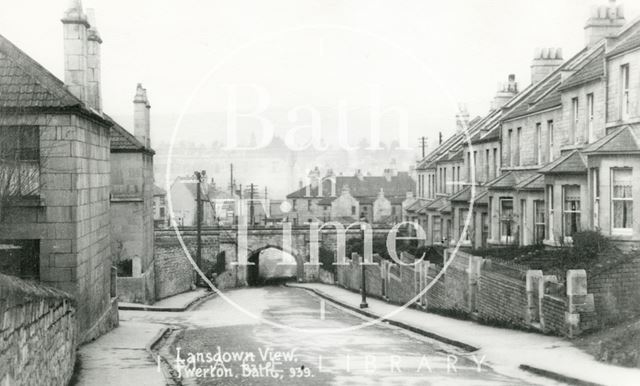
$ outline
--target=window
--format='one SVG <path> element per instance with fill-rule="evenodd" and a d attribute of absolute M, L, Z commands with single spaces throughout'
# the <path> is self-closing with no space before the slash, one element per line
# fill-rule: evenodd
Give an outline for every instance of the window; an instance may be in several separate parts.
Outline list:
<path fill-rule="evenodd" d="M 467 180 L 470 184 L 473 180 L 471 176 L 471 152 L 468 152 L 467 155 Z"/>
<path fill-rule="evenodd" d="M 457 167 L 457 172 L 458 182 L 460 183 L 461 179 L 460 170 L 460 166 Z M 458 190 L 460 189 L 460 185 L 459 183 L 458 186 Z"/>
<path fill-rule="evenodd" d="M 352 206 L 351 209 L 351 213 L 352 215 L 356 215 L 356 206 Z"/>
<path fill-rule="evenodd" d="M 526 210 L 526 200 L 521 198 L 520 203 L 520 228 L 519 226 L 520 239 L 521 245 L 527 245 L 528 239 L 527 241 L 526 233 L 528 232 L 524 231 L 528 228 L 526 221 L 527 221 Z"/>
<path fill-rule="evenodd" d="M 512 129 L 509 129 L 508 131 L 507 144 L 506 142 L 507 147 L 506 152 L 507 154 L 508 166 L 512 166 L 513 164 L 513 155 L 511 150 L 512 148 Z"/>
<path fill-rule="evenodd" d="M 626 120 L 629 116 L 630 112 L 630 97 L 629 93 L 630 79 L 629 63 L 621 66 L 621 118 Z"/>
<path fill-rule="evenodd" d="M 563 237 L 570 237 L 576 232 L 580 231 L 581 203 L 580 196 L 580 185 L 563 185 Z"/>
<path fill-rule="evenodd" d="M 569 135 L 569 142 L 572 144 L 576 143 L 576 133 L 578 128 L 579 120 L 579 100 L 577 97 L 572 99 L 572 114 L 571 129 Z"/>
<path fill-rule="evenodd" d="M 165 209 L 164 207 L 160 207 L 159 210 L 159 216 L 160 218 L 164 218 L 165 216 Z"/>
<path fill-rule="evenodd" d="M 432 235 L 434 243 L 438 243 L 442 241 L 441 232 L 441 221 L 439 217 L 433 217 L 432 222 L 433 220 L 433 228 L 432 226 L 433 231 L 433 235 Z"/>
<path fill-rule="evenodd" d="M 39 128 L 30 126 L 5 126 L 0 128 L 0 183 L 3 189 L 7 189 L 7 193 L 6 197 L 38 197 L 40 188 L 40 151 Z"/>
<path fill-rule="evenodd" d="M 536 135 L 535 133 L 533 148 L 534 146 L 535 164 L 536 165 L 541 165 L 542 163 L 542 124 L 537 122 L 536 127 Z"/>
<path fill-rule="evenodd" d="M 493 153 L 493 173 L 494 173 L 492 177 L 495 178 L 498 176 L 498 155 L 497 148 L 494 148 Z"/>
<path fill-rule="evenodd" d="M 38 280 L 40 271 L 40 240 L 0 240 L 0 272 L 9 275 L 19 277 L 23 279 Z"/>
<path fill-rule="evenodd" d="M 595 228 L 599 227 L 600 195 L 599 178 L 599 168 L 591 168 L 591 183 L 592 211 L 592 226 Z"/>
<path fill-rule="evenodd" d="M 547 158 L 548 162 L 553 161 L 554 157 L 553 147 L 554 145 L 554 124 L 553 120 L 549 120 L 547 123 Z"/>
<path fill-rule="evenodd" d="M 548 185 L 546 190 L 547 194 L 547 198 L 546 203 L 547 203 L 548 223 L 547 227 L 548 231 L 548 239 L 553 241 L 554 237 L 554 194 L 553 185 Z"/>
<path fill-rule="evenodd" d="M 447 193 L 447 180 L 446 176 L 447 172 L 446 168 L 443 168 L 443 187 L 442 191 L 443 193 Z"/>
<path fill-rule="evenodd" d="M 307 200 L 307 205 L 308 211 L 311 211 L 312 207 L 312 200 Z"/>
<path fill-rule="evenodd" d="M 458 235 L 460 239 L 461 240 L 465 241 L 469 241 L 469 234 L 471 230 L 473 223 L 469 224 L 468 232 L 464 233 L 464 228 L 466 223 L 469 211 L 467 210 L 462 210 L 462 209 L 458 212 L 460 213 L 459 220 L 459 228 Z"/>
<path fill-rule="evenodd" d="M 500 198 L 500 234 L 502 241 L 508 242 L 512 241 L 511 239 L 512 235 L 513 217 L 513 198 Z"/>
<path fill-rule="evenodd" d="M 485 151 L 485 155 L 484 174 L 484 182 L 485 182 L 489 181 L 490 177 L 490 159 L 489 161 L 490 155 L 490 151 L 491 150 L 487 149 Z"/>
<path fill-rule="evenodd" d="M 611 194 L 612 200 L 612 209 L 613 231 L 617 233 L 624 233 L 632 231 L 633 217 L 632 179 L 632 169 L 628 168 L 620 169 L 612 169 L 612 190 Z"/>
<path fill-rule="evenodd" d="M 473 154 L 473 180 L 471 181 L 477 181 L 478 172 L 477 165 L 477 151 L 474 151 Z"/>
<path fill-rule="evenodd" d="M 541 244 L 545 237 L 545 204 L 544 200 L 534 200 L 534 240 L 536 244 Z"/>
<path fill-rule="evenodd" d="M 521 145 L 521 136 L 522 128 L 518 126 L 517 131 L 516 146 L 514 150 L 516 153 L 515 157 L 516 161 L 516 165 L 519 166 L 521 165 L 521 155 L 520 151 Z"/>
<path fill-rule="evenodd" d="M 594 93 L 587 94 L 587 141 L 591 143 L 594 139 L 594 95 Z"/>

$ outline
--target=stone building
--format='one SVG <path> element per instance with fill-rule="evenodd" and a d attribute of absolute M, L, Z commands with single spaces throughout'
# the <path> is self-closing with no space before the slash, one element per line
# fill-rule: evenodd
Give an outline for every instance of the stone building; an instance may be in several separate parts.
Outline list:
<path fill-rule="evenodd" d="M 163 228 L 168 226 L 168 214 L 166 204 L 166 191 L 154 184 L 153 192 L 153 196 L 154 224 L 154 228 Z"/>
<path fill-rule="evenodd" d="M 154 186 L 153 163 L 154 152 L 150 147 L 150 106 L 145 89 L 139 83 L 134 100 L 134 134 L 130 133 L 114 121 L 111 132 L 111 193 L 110 197 L 111 239 L 111 250 L 115 265 L 119 268 L 118 289 L 119 298 L 127 302 L 133 300 L 149 303 L 155 300 L 154 269 L 154 211 Z M 131 292 L 134 287 L 140 294 L 134 296 Z"/>
<path fill-rule="evenodd" d="M 117 303 L 112 288 L 109 202 L 110 184 L 110 130 L 114 123 L 102 113 L 98 80 L 99 71 L 91 67 L 95 62 L 89 58 L 96 48 L 89 22 L 79 2 L 74 2 L 62 18 L 65 56 L 64 83 L 5 38 L 0 36 L 0 133 L 5 149 L 14 149 L 14 162 L 2 164 L 4 171 L 15 169 L 17 179 L 11 190 L 2 193 L 11 199 L 3 202 L 0 232 L 6 244 L 24 246 L 22 256 L 14 262 L 21 264 L 19 274 L 66 291 L 78 300 L 77 314 L 79 343 L 93 338 L 117 323 Z"/>
<path fill-rule="evenodd" d="M 415 182 L 408 172 L 398 172 L 393 169 L 386 169 L 383 176 L 375 176 L 365 175 L 359 170 L 352 176 L 335 176 L 332 170 L 328 170 L 324 177 L 316 166 L 309 174 L 309 184 L 288 195 L 287 198 L 291 203 L 292 208 L 287 217 L 289 221 L 300 223 L 314 221 L 340 221 L 351 222 L 364 218 L 371 223 L 396 223 L 402 221 L 403 215 L 403 205 L 409 192 L 413 197 Z"/>

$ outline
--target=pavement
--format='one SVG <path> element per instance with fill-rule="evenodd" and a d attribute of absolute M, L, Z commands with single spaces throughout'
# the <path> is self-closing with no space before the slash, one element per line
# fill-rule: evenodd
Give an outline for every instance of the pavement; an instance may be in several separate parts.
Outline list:
<path fill-rule="evenodd" d="M 486 326 L 470 321 L 459 320 L 408 308 L 402 308 L 378 299 L 368 298 L 367 316 L 380 318 L 397 325 L 402 325 L 435 339 L 442 338 L 447 343 L 472 351 L 477 355 L 484 355 L 492 367 L 505 374 L 517 374 L 521 369 L 563 382 L 586 385 L 594 384 L 607 385 L 640 385 L 640 369 L 625 368 L 602 363 L 572 345 L 570 341 L 561 338 L 532 333 Z M 318 295 L 353 310 L 359 310 L 361 295 L 336 286 L 316 283 L 296 283 L 289 286 L 311 290 Z"/>
<path fill-rule="evenodd" d="M 130 303 L 119 303 L 120 322 L 118 327 L 94 341 L 80 347 L 78 351 L 79 361 L 75 385 L 82 386 L 90 386 L 94 385 L 109 386 L 131 385 L 142 386 L 157 386 L 166 384 L 165 377 L 151 354 L 150 349 L 153 344 L 158 341 L 167 329 L 175 324 L 175 320 L 167 315 L 178 315 L 183 311 L 210 297 L 212 293 L 203 289 L 198 289 L 160 300 L 151 306 L 142 304 Z M 137 311 L 142 315 L 149 311 L 158 311 L 158 318 L 131 318 Z"/>
<path fill-rule="evenodd" d="M 176 312 L 180 312 L 184 311 L 191 306 L 207 297 L 212 296 L 214 293 L 203 288 L 199 288 L 193 291 L 189 291 L 163 299 L 158 301 L 152 305 L 149 305 L 137 303 L 119 302 L 118 306 L 119 310 L 132 310 L 155 311 Z"/>

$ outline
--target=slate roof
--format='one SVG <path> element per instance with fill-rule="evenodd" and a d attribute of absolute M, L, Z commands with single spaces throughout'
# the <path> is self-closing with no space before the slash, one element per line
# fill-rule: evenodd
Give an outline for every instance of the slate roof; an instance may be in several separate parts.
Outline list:
<path fill-rule="evenodd" d="M 590 154 L 635 153 L 640 151 L 640 146 L 631 126 L 627 125 L 598 140 L 583 150 L 584 153 Z M 634 127 L 640 129 L 640 125 L 634 125 Z"/>
<path fill-rule="evenodd" d="M 492 181 L 487 184 L 486 187 L 493 190 L 501 190 L 505 189 L 512 190 L 516 188 L 520 184 L 526 184 L 532 177 L 537 175 L 537 171 L 525 170 L 527 171 L 510 171 L 496 178 Z"/>
<path fill-rule="evenodd" d="M 84 106 L 82 102 L 67 90 L 64 83 L 8 40 L 0 34 L 0 107 L 5 108 L 63 108 Z"/>
<path fill-rule="evenodd" d="M 539 173 L 545 174 L 580 173 L 586 173 L 587 167 L 586 161 L 583 155 L 577 150 L 575 150 L 555 160 L 539 169 Z"/>
<path fill-rule="evenodd" d="M 153 188 L 153 196 L 162 196 L 167 194 L 166 191 L 162 188 L 156 185 L 154 185 Z"/>
<path fill-rule="evenodd" d="M 105 117 L 113 124 L 110 135 L 111 143 L 111 150 L 122 151 L 146 151 L 145 145 L 140 142 L 134 135 L 130 133 L 109 116 L 105 114 Z"/>
<path fill-rule="evenodd" d="M 516 190 L 544 190 L 545 186 L 544 180 L 544 176 L 541 174 L 534 174 L 520 181 L 515 187 Z"/>
<path fill-rule="evenodd" d="M 612 50 L 607 53 L 607 57 L 614 56 L 622 53 L 626 51 L 635 49 L 640 48 L 640 34 L 638 31 L 634 31 L 628 38 L 623 40 L 616 46 Z"/>
<path fill-rule="evenodd" d="M 564 81 L 559 90 L 563 90 L 578 86 L 594 80 L 599 79 L 604 76 L 604 48 L 601 48 L 593 58 L 586 65 Z"/>
<path fill-rule="evenodd" d="M 415 188 L 415 183 L 408 172 L 398 172 L 396 176 L 392 176 L 388 181 L 385 176 L 362 176 L 361 179 L 356 176 L 336 176 L 336 194 L 339 196 L 344 186 L 348 186 L 351 195 L 359 200 L 364 197 L 372 197 L 374 201 L 381 189 L 383 190 L 385 197 L 391 201 L 392 196 L 401 197 L 404 201 L 407 192 L 413 192 Z M 306 198 L 306 186 L 286 196 L 288 198 Z M 317 197 L 317 188 L 313 188 L 311 192 L 312 197 Z"/>
<path fill-rule="evenodd" d="M 423 208 L 428 205 L 430 201 L 423 199 L 417 199 L 416 201 L 405 209 L 408 212 L 415 212 Z"/>
<path fill-rule="evenodd" d="M 544 80 L 539 83 L 539 87 L 533 91 L 531 95 L 520 103 L 504 117 L 504 120 L 509 120 L 517 118 L 553 107 L 561 104 L 560 94 L 556 91 L 560 84 L 561 78 L 560 72 L 556 72 L 551 77 Z"/>

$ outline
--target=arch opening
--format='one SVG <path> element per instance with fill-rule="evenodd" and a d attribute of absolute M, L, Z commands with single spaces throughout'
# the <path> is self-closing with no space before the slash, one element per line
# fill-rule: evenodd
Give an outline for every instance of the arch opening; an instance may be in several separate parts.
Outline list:
<path fill-rule="evenodd" d="M 248 286 L 257 286 L 277 284 L 296 279 L 298 268 L 298 263 L 295 257 L 291 254 L 277 247 L 268 246 L 252 252 L 248 258 L 248 262 L 254 265 L 247 265 L 246 281 Z"/>

